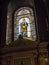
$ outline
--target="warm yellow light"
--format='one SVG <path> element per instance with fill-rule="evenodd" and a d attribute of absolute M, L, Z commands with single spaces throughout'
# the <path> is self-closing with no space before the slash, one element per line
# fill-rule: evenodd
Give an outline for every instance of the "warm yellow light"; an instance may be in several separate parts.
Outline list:
<path fill-rule="evenodd" d="M 22 28 L 22 32 L 26 32 L 27 28 L 26 30 L 26 25 L 23 25 Z"/>
<path fill-rule="evenodd" d="M 22 26 L 23 29 L 27 27 L 26 26 Z"/>
<path fill-rule="evenodd" d="M 27 37 L 28 40 L 32 40 L 32 37 Z"/>

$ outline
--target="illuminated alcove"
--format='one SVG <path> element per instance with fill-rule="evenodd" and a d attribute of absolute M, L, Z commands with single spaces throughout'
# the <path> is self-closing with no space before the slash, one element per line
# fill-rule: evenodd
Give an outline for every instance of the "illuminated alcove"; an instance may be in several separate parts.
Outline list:
<path fill-rule="evenodd" d="M 14 5 L 10 3 L 9 2 L 7 13 L 7 22 L 6 35 L 6 43 L 7 45 L 13 41 L 17 40 L 20 34 L 21 35 L 22 35 L 24 39 L 33 40 L 31 41 L 36 41 L 36 35 L 37 37 L 36 32 L 35 21 L 35 17 L 34 10 L 33 9 L 29 7 L 25 7 L 24 5 L 24 7 L 20 7 L 17 9 L 16 10 L 16 5 Z M 12 13 L 14 12 L 14 14 Z M 15 10 L 16 11 L 14 11 L 14 10 Z M 12 16 L 12 14 L 13 14 L 13 15 Z"/>
<path fill-rule="evenodd" d="M 31 8 L 27 7 L 23 7 L 19 9 L 15 12 L 14 17 L 14 40 L 16 40 L 19 36 L 20 35 L 24 36 L 23 37 L 23 38 L 35 41 L 36 39 L 36 31 L 35 26 L 34 13 Z"/>

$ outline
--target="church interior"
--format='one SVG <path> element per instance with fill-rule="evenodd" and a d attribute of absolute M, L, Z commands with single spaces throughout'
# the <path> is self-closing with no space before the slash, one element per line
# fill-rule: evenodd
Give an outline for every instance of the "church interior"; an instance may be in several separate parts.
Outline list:
<path fill-rule="evenodd" d="M 0 50 L 1 54 L 0 55 L 0 61 L 1 65 L 49 65 L 49 1 L 47 0 L 1 0 L 1 41 L 0 46 L 1 44 Z"/>

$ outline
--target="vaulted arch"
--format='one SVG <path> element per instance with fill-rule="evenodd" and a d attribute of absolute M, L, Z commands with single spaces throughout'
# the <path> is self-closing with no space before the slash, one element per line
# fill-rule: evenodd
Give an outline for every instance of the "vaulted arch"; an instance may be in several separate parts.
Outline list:
<path fill-rule="evenodd" d="M 16 40 L 20 34 L 24 37 L 22 38 L 24 38 L 35 41 L 36 37 L 36 31 L 35 26 L 34 13 L 32 9 L 28 7 L 23 7 L 21 8 L 20 8 L 15 12 L 14 17 L 14 40 Z M 23 27 L 24 27 L 24 28 L 23 29 Z"/>
<path fill-rule="evenodd" d="M 32 1 L 28 2 L 30 1 L 25 1 L 25 4 L 23 1 L 19 3 L 23 3 L 24 4 L 19 4 L 18 2 L 18 5 L 16 1 L 11 1 L 13 2 L 9 2 L 7 13 L 7 22 L 6 35 L 6 44 L 8 44 L 17 39 L 20 34 L 23 35 L 23 39 L 24 38 L 35 41 L 36 39 L 36 34 L 35 21 L 35 16 L 33 8 L 34 6 L 34 2 Z M 25 20 L 26 22 L 24 23 L 28 25 L 26 25 L 27 29 L 27 32 L 22 32 L 22 27 L 21 23 L 22 25 Z M 31 4 L 32 2 L 32 6 Z M 27 3 L 27 4 L 26 5 L 26 3 Z M 20 5 L 20 6 L 19 7 L 19 5 Z M 17 30 L 17 28 L 18 28 L 18 29 Z"/>

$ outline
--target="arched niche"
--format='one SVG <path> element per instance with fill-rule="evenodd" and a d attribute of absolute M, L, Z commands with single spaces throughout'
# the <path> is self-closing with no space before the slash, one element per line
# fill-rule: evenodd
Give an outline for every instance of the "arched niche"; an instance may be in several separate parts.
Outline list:
<path fill-rule="evenodd" d="M 20 35 L 24 36 L 23 37 L 23 38 L 35 41 L 36 39 L 36 32 L 35 23 L 34 16 L 34 12 L 31 8 L 27 7 L 23 7 L 19 8 L 16 12 L 15 10 L 14 17 L 14 40 L 16 40 L 19 36 Z M 26 27 L 24 28 L 21 27 Z"/>
<path fill-rule="evenodd" d="M 28 21 L 27 23 L 29 24 L 30 27 L 30 24 L 29 23 L 30 23 L 30 20 L 34 27 L 34 33 L 35 33 L 34 37 L 36 38 L 36 30 L 35 30 L 35 19 L 34 19 L 34 12 L 33 11 L 34 2 L 31 0 L 31 1 L 30 0 L 29 1 L 28 0 L 25 0 L 25 4 L 24 1 L 21 1 L 21 2 L 17 2 L 14 0 L 14 1 L 10 1 L 8 5 L 8 10 L 7 11 L 6 43 L 7 45 L 13 41 L 17 39 L 16 37 L 19 36 L 16 34 L 17 33 L 17 31 L 15 31 L 16 29 L 15 29 L 16 27 L 15 26 L 17 25 L 17 22 L 16 22 L 17 20 L 14 20 L 19 18 L 20 11 L 19 10 L 23 10 L 24 7 L 25 11 L 28 11 L 28 14 L 26 13 L 27 15 L 25 15 L 25 18 L 23 16 L 22 17 L 21 16 L 18 22 L 21 22 L 22 23 L 21 21 L 24 19 L 26 19 L 26 21 Z M 31 36 L 31 33 L 28 32 L 27 34 L 28 38 Z M 28 31 L 31 31 L 29 30 L 29 27 L 27 28 Z M 20 3 L 22 3 L 21 5 Z M 19 14 L 17 14 L 19 12 Z M 30 17 L 29 19 L 28 17 Z M 32 18 L 32 21 L 31 21 Z M 31 12 L 29 13 L 29 12 Z M 34 20 L 34 22 L 33 21 Z M 31 7 L 31 8 L 30 7 Z M 13 14 L 14 13 L 14 14 Z M 32 22 L 33 22 L 33 23 Z M 19 23 L 20 24 L 20 23 Z M 32 32 L 33 33 L 33 32 Z M 16 34 L 16 35 L 15 35 Z M 28 34 L 29 34 L 29 35 Z M 16 36 L 17 35 L 17 36 Z M 32 39 L 32 38 L 31 39 Z"/>

